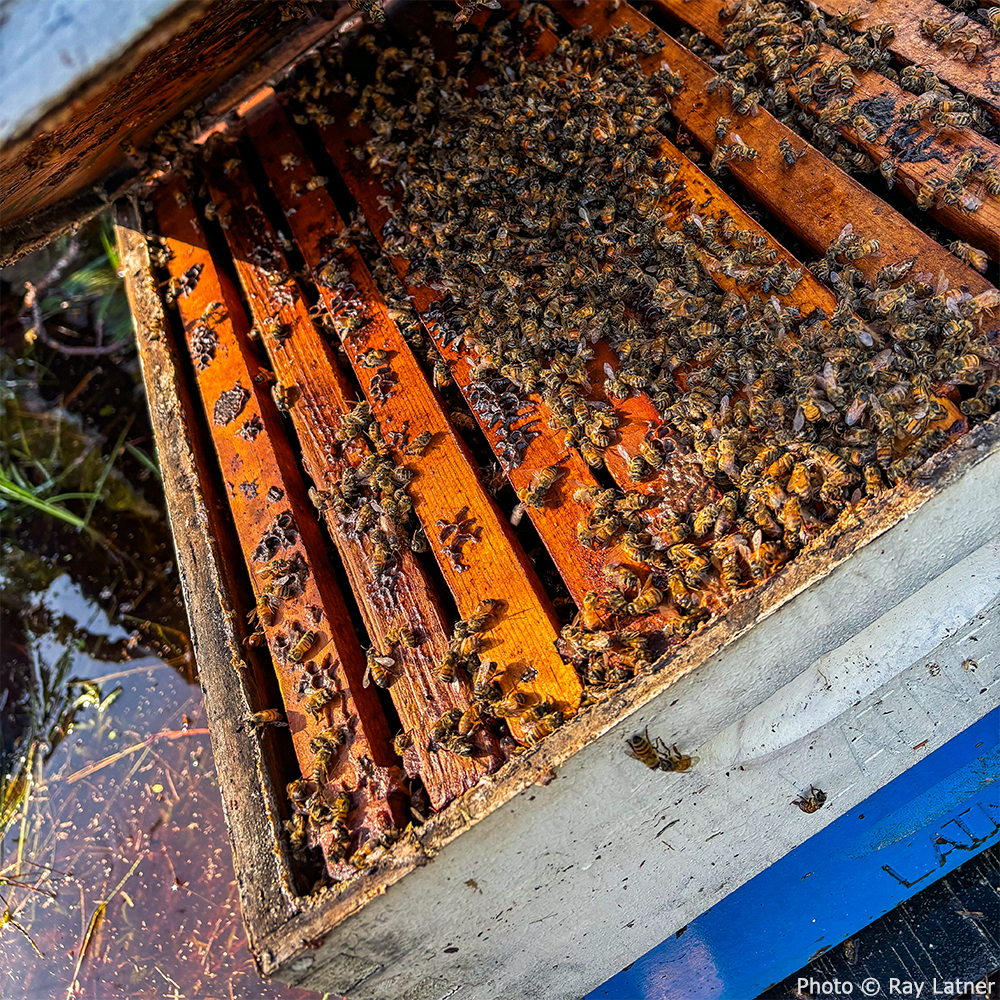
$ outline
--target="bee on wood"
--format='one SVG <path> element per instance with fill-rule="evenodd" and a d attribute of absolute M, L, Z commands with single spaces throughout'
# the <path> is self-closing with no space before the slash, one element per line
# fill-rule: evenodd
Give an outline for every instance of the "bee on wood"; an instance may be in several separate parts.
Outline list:
<path fill-rule="evenodd" d="M 266 635 L 262 629 L 258 628 L 243 640 L 243 644 L 248 648 L 254 648 L 263 645 L 266 641 Z"/>
<path fill-rule="evenodd" d="M 308 784 L 304 779 L 300 778 L 286 784 L 286 792 L 290 803 L 294 806 L 301 806 L 309 797 L 310 793 Z"/>
<path fill-rule="evenodd" d="M 579 616 L 580 623 L 586 630 L 596 630 L 602 627 L 603 621 L 600 611 L 601 597 L 596 591 L 587 591 L 584 595 L 581 604 Z"/>
<path fill-rule="evenodd" d="M 694 762 L 693 758 L 680 752 L 676 744 L 668 748 L 660 744 L 658 753 L 660 770 L 667 772 L 683 772 L 689 770 Z"/>
<path fill-rule="evenodd" d="M 395 752 L 398 756 L 402 757 L 407 749 L 413 745 L 413 735 L 411 731 L 403 729 L 396 734 L 393 741 L 393 747 Z"/>
<path fill-rule="evenodd" d="M 368 368 L 380 368 L 388 362 L 390 356 L 388 351 L 381 349 L 373 349 L 358 355 L 358 363 L 361 367 Z"/>
<path fill-rule="evenodd" d="M 413 440 L 405 449 L 404 454 L 411 457 L 422 455 L 430 444 L 433 436 L 430 431 L 424 431 Z"/>
<path fill-rule="evenodd" d="M 511 524 L 518 526 L 527 507 L 540 508 L 545 504 L 548 493 L 557 480 L 564 474 L 564 470 L 556 466 L 551 466 L 536 473 L 529 486 L 516 490 L 519 501 L 511 515 Z"/>
<path fill-rule="evenodd" d="M 288 652 L 288 660 L 293 663 L 298 663 L 303 661 L 316 642 L 319 634 L 313 630 L 307 630 L 301 635 L 291 647 Z"/>
<path fill-rule="evenodd" d="M 490 712 L 497 718 L 510 718 L 521 714 L 525 709 L 527 702 L 527 697 L 523 692 L 515 691 L 511 691 L 506 697 L 490 706 Z"/>
<path fill-rule="evenodd" d="M 392 671 L 396 664 L 394 657 L 377 655 L 373 650 L 368 650 L 366 657 L 366 668 L 363 680 L 363 687 L 368 688 L 372 680 L 377 686 L 383 689 L 389 688 L 396 677 Z"/>
<path fill-rule="evenodd" d="M 791 804 L 796 806 L 805 813 L 814 813 L 820 809 L 827 800 L 827 796 L 825 792 L 811 785 L 808 793 L 802 797 L 792 800 Z"/>
<path fill-rule="evenodd" d="M 297 397 L 297 391 L 295 386 L 287 386 L 281 383 L 277 383 L 271 386 L 271 392 L 272 398 L 279 412 L 284 416 L 288 416 L 290 412 L 290 408 Z"/>
<path fill-rule="evenodd" d="M 349 815 L 353 807 L 353 803 L 351 795 L 346 790 L 342 790 L 337 794 L 331 807 L 333 815 L 333 822 L 346 824 Z"/>
<path fill-rule="evenodd" d="M 652 575 L 650 575 L 643 584 L 636 597 L 628 606 L 629 613 L 633 615 L 642 615 L 653 611 L 663 602 L 664 596 L 663 592 L 652 584 Z"/>
<path fill-rule="evenodd" d="M 333 690 L 326 688 L 322 688 L 309 692 L 303 700 L 305 711 L 311 715 L 314 719 L 318 719 L 325 707 L 335 699 L 336 694 Z"/>
<path fill-rule="evenodd" d="M 293 854 L 301 858 L 306 854 L 308 843 L 308 817 L 304 814 L 296 814 L 284 822 L 284 827 L 289 836 L 289 843 Z"/>
<path fill-rule="evenodd" d="M 789 167 L 794 166 L 805 153 L 806 149 L 796 152 L 793 148 L 791 142 L 787 139 L 781 139 L 779 142 L 779 148 L 784 164 Z"/>
<path fill-rule="evenodd" d="M 386 640 L 391 645 L 400 645 L 410 648 L 416 648 L 419 643 L 414 632 L 409 626 L 403 625 L 396 625 L 387 630 L 386 635 Z"/>
<path fill-rule="evenodd" d="M 715 137 L 718 142 L 723 142 L 728 134 L 732 119 L 722 116 L 718 116 L 715 121 Z"/>
<path fill-rule="evenodd" d="M 989 260 L 985 252 L 962 241 L 956 241 L 951 243 L 949 248 L 953 254 L 965 263 L 973 267 L 982 273 L 986 271 L 988 266 Z"/>
<path fill-rule="evenodd" d="M 450 684 L 456 683 L 457 675 L 457 671 L 461 659 L 458 654 L 454 649 L 449 649 L 444 654 L 435 671 L 435 676 L 441 683 Z"/>
<path fill-rule="evenodd" d="M 346 745 L 349 737 L 349 730 L 344 726 L 338 727 L 328 727 L 312 738 L 309 745 L 314 754 L 320 754 L 325 746 L 331 746 L 334 752 Z"/>
<path fill-rule="evenodd" d="M 626 740 L 626 754 L 642 763 L 651 770 L 659 770 L 661 763 L 661 758 L 655 742 L 649 739 L 647 727 L 642 734 L 636 734 Z"/>
<path fill-rule="evenodd" d="M 269 725 L 277 727 L 287 727 L 288 723 L 282 710 L 278 709 L 268 709 L 253 713 L 248 717 L 247 722 L 256 729 Z"/>
<path fill-rule="evenodd" d="M 274 623 L 278 600 L 276 596 L 268 592 L 262 592 L 258 597 L 254 608 L 246 616 L 249 623 L 257 622 L 264 627 L 270 627 Z"/>
<path fill-rule="evenodd" d="M 564 723 L 564 714 L 557 710 L 549 713 L 537 721 L 526 733 L 527 740 L 530 745 L 535 745 L 551 734 Z"/>

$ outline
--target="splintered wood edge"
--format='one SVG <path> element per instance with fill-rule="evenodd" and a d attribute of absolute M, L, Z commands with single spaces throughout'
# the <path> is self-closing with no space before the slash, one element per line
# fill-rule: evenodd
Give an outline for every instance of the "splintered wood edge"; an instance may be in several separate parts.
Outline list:
<path fill-rule="evenodd" d="M 876 502 L 847 510 L 840 520 L 760 589 L 736 605 L 726 615 L 654 665 L 653 671 L 629 682 L 606 699 L 580 713 L 535 748 L 510 761 L 495 775 L 464 794 L 418 829 L 403 837 L 377 871 L 362 879 L 319 890 L 314 895 L 297 899 L 302 910 L 288 921 L 259 960 L 263 972 L 270 976 L 283 970 L 296 955 L 314 950 L 337 926 L 416 868 L 426 866 L 453 840 L 559 766 L 579 750 L 637 712 L 687 674 L 706 666 L 711 658 L 811 586 L 818 583 L 865 546 L 870 545 L 983 462 L 1000 454 L 1000 414 L 969 432 L 916 470 L 914 484 L 891 489 Z"/>
<path fill-rule="evenodd" d="M 226 571 L 227 559 L 221 541 L 228 529 L 219 512 L 225 509 L 224 499 L 209 492 L 212 480 L 204 475 L 207 462 L 201 422 L 178 367 L 177 344 L 164 310 L 150 262 L 144 227 L 134 198 L 120 200 L 115 207 L 115 232 L 132 316 L 177 562 L 177 566 L 211 732 L 212 747 L 251 949 L 256 954 L 271 934 L 298 911 L 289 861 L 283 846 L 275 785 L 282 787 L 260 741 L 249 739 L 239 726 L 250 710 L 241 683 L 235 682 L 233 662 L 243 655 L 234 617 L 233 584 Z"/>
<path fill-rule="evenodd" d="M 836 240 L 845 222 L 860 222 L 873 217 L 878 218 L 882 257 L 857 260 L 856 265 L 871 283 L 880 268 L 916 258 L 916 269 L 934 274 L 943 271 L 954 287 L 965 286 L 973 295 L 993 287 L 989 282 L 845 172 L 841 170 L 799 134 L 786 127 L 762 108 L 758 117 L 741 117 L 736 128 L 750 136 L 749 143 L 759 149 L 760 159 L 727 165 L 727 169 L 748 193 L 800 239 L 821 254 Z M 625 2 L 612 14 L 604 1 L 580 9 L 568 0 L 549 0 L 549 4 L 572 28 L 591 23 L 595 39 L 605 37 L 613 28 L 626 24 L 643 33 L 652 28 L 667 47 L 654 55 L 640 57 L 640 63 L 647 75 L 665 64 L 684 78 L 686 84 L 672 100 L 671 115 L 709 150 L 715 149 L 714 120 L 717 115 L 733 113 L 726 95 L 708 95 L 705 88 L 716 72 L 657 25 Z M 787 137 L 797 150 L 804 147 L 806 154 L 793 169 L 783 170 L 777 141 Z"/>

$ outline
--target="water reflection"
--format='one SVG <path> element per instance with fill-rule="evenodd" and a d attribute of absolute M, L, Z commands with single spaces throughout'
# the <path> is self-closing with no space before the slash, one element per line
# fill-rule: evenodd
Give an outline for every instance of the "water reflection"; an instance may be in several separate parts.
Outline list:
<path fill-rule="evenodd" d="M 87 648 L 127 647 L 129 634 L 111 622 L 65 573 L 24 603 L 26 620 L 58 621 L 60 627 L 36 635 L 25 627 L 23 648 L 35 677 L 90 680 L 100 687 L 102 704 L 89 704 L 77 713 L 74 727 L 36 774 L 25 817 L 17 817 L 0 845 L 0 888 L 9 918 L 0 935 L 0 995 L 7 997 L 220 997 L 309 997 L 313 994 L 260 980 L 247 950 L 200 688 L 183 677 L 185 665 L 150 656 L 118 662 L 93 655 Z"/>

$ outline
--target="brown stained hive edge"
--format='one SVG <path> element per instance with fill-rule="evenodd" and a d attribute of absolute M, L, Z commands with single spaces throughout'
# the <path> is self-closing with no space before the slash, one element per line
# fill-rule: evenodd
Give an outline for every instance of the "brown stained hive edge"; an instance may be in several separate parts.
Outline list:
<path fill-rule="evenodd" d="M 550 769 L 560 766 L 579 750 L 640 709 L 686 675 L 705 666 L 714 655 L 852 557 L 860 548 L 873 542 L 987 458 L 1000 451 L 1000 415 L 996 415 L 927 461 L 915 474 L 914 486 L 902 486 L 880 497 L 878 503 L 846 511 L 839 521 L 761 588 L 731 608 L 728 613 L 659 661 L 656 671 L 629 682 L 605 700 L 587 709 L 529 752 L 508 762 L 492 779 L 470 790 L 414 833 L 402 838 L 387 861 L 363 880 L 325 889 L 300 901 L 303 909 L 284 926 L 279 940 L 272 943 L 261 969 L 266 974 L 276 973 L 347 919 L 414 869 L 427 865 L 453 840 L 532 785 Z"/>
<path fill-rule="evenodd" d="M 548 610 L 548 600 L 504 517 L 481 485 L 473 463 L 411 351 L 388 316 L 384 300 L 360 256 L 353 249 L 340 255 L 369 310 L 370 323 L 344 338 L 344 345 L 361 385 L 369 385 L 373 372 L 357 363 L 365 348 L 392 348 L 391 368 L 399 373 L 399 385 L 409 389 L 405 397 L 397 392 L 383 403 L 369 393 L 373 411 L 382 414 L 383 427 L 390 429 L 389 418 L 399 423 L 405 409 L 420 402 L 409 423 L 409 434 L 434 426 L 438 435 L 427 454 L 434 460 L 424 465 L 428 479 L 440 473 L 442 457 L 450 453 L 448 464 L 466 491 L 464 501 L 441 508 L 442 520 L 450 520 L 459 507 L 469 501 L 483 529 L 480 543 L 464 547 L 462 555 L 471 568 L 461 573 L 440 552 L 436 513 L 424 519 L 427 535 L 461 613 L 468 616 L 477 601 L 486 596 L 502 597 L 528 586 L 530 593 L 519 596 L 538 602 L 541 615 L 528 604 L 520 612 L 510 607 L 500 616 L 489 635 L 503 636 L 509 615 L 512 640 L 523 643 L 522 633 L 533 628 L 523 614 L 529 611 L 541 630 L 536 637 L 534 663 L 548 662 L 558 683 L 544 682 L 544 677 L 525 682 L 522 688 L 575 709 L 580 690 L 577 675 L 554 652 L 550 644 L 555 637 L 554 619 Z M 322 246 L 323 232 L 339 232 L 344 224 L 324 187 L 292 196 L 290 186 L 315 172 L 277 103 L 262 104 L 247 125 L 279 201 L 296 211 L 287 217 L 304 256 L 314 275 L 326 262 Z M 420 475 L 409 484 L 419 517 L 423 508 L 440 507 L 439 487 L 426 483 Z M 300 165 L 286 171 L 280 164 L 281 151 L 294 152 Z M 318 282 L 320 293 L 333 311 L 337 307 L 333 293 Z M 509 581 L 516 581 L 516 588 L 510 590 L 502 566 L 512 567 Z M 566 560 L 555 559 L 561 571 Z M 492 659 L 493 652 L 486 648 L 485 655 Z M 493 559 L 486 558 L 492 546 Z M 522 568 L 514 570 L 514 559 Z"/>
<path fill-rule="evenodd" d="M 225 313 L 214 323 L 222 350 L 211 366 L 197 375 L 199 389 L 212 418 L 212 435 L 226 478 L 244 475 L 244 469 L 228 469 L 226 465 L 249 463 L 250 474 L 261 477 L 263 487 L 281 482 L 297 531 L 277 553 L 283 557 L 302 559 L 310 572 L 299 576 L 300 594 L 292 594 L 283 602 L 277 622 L 265 630 L 275 660 L 286 713 L 303 774 L 312 774 L 314 753 L 308 744 L 319 728 L 301 708 L 302 699 L 294 666 L 288 661 L 288 647 L 305 629 L 319 631 L 317 644 L 304 659 L 322 665 L 331 657 L 327 671 L 344 696 L 331 704 L 340 724 L 349 726 L 353 738 L 328 769 L 328 780 L 344 783 L 356 800 L 351 827 L 374 829 L 403 824 L 404 797 L 385 719 L 375 692 L 359 685 L 364 661 L 342 598 L 332 579 L 316 520 L 307 513 L 308 503 L 269 396 L 254 383 L 255 366 L 243 355 L 247 326 L 235 291 L 215 268 L 202 228 L 179 181 L 166 185 L 157 202 L 157 219 L 174 255 L 168 264 L 172 275 L 187 274 L 194 260 L 202 267 L 196 284 L 188 295 L 178 295 L 177 302 L 189 334 L 211 301 L 223 301 Z M 250 498 L 231 487 L 230 504 L 244 553 L 252 552 L 274 512 L 263 498 Z M 251 392 L 240 400 L 244 413 L 258 415 L 265 423 L 261 433 L 237 447 L 236 420 L 229 420 L 230 409 L 218 410 L 219 387 L 235 382 Z M 257 589 L 264 589 L 263 558 L 255 561 Z M 290 607 L 295 607 L 294 618 L 285 617 Z M 329 828 L 323 827 L 319 836 L 329 836 Z"/>
<path fill-rule="evenodd" d="M 413 749 L 403 756 L 412 773 L 421 775 L 435 810 L 502 763 L 493 735 L 477 730 L 478 757 L 466 759 L 446 752 L 434 753 L 427 750 L 428 732 L 438 717 L 454 707 L 464 712 L 470 705 L 462 690 L 438 682 L 433 672 L 449 646 L 445 621 L 433 583 L 404 543 L 398 555 L 400 572 L 384 589 L 359 539 L 341 527 L 334 511 L 327 511 L 327 524 L 340 552 L 370 636 L 378 640 L 378 650 L 392 655 L 398 663 L 389 692 L 405 728 L 414 734 Z M 278 381 L 295 385 L 302 395 L 290 409 L 308 473 L 320 489 L 334 489 L 346 467 L 356 467 L 372 451 L 358 444 L 342 451 L 333 436 L 338 426 L 329 419 L 350 409 L 350 390 L 329 346 L 315 328 L 301 294 L 290 303 L 268 279 L 269 274 L 289 271 L 275 233 L 256 198 L 252 183 L 242 166 L 223 168 L 217 156 L 205 170 L 211 193 L 221 215 L 229 219 L 225 234 L 258 329 L 268 317 L 286 326 L 289 334 L 279 342 L 262 335 Z M 417 633 L 421 643 L 414 651 L 398 645 L 391 649 L 385 633 L 392 625 L 410 625 Z M 265 249 L 270 268 L 253 261 L 262 259 L 259 247 Z M 415 458 L 405 464 L 415 466 L 421 461 Z"/>
<path fill-rule="evenodd" d="M 266 938 L 297 912 L 294 883 L 286 850 L 273 848 L 283 843 L 280 821 L 278 765 L 267 743 L 247 739 L 238 724 L 250 709 L 241 683 L 233 683 L 234 662 L 244 655 L 239 636 L 237 589 L 228 572 L 240 552 L 227 519 L 221 514 L 226 502 L 213 491 L 205 429 L 181 373 L 176 341 L 164 309 L 150 263 L 144 227 L 134 200 L 122 200 L 116 204 L 116 234 L 124 280 L 135 327 L 137 346 L 145 384 L 182 589 L 209 720 L 213 750 L 236 870 L 258 872 L 257 891 L 241 893 L 246 925 Z"/>
<path fill-rule="evenodd" d="M 915 258 L 917 269 L 936 275 L 943 270 L 954 288 L 966 288 L 973 296 L 993 286 L 977 272 L 961 263 L 956 257 L 830 161 L 798 135 L 762 109 L 757 117 L 739 118 L 738 130 L 748 144 L 758 148 L 761 157 L 747 164 L 729 163 L 730 172 L 756 200 L 805 243 L 821 254 L 837 239 L 846 221 L 860 226 L 877 216 L 882 257 L 859 260 L 856 264 L 872 284 L 879 268 Z M 550 0 L 549 4 L 573 29 L 589 23 L 594 38 L 604 38 L 616 27 L 627 24 L 641 34 L 652 29 L 666 46 L 654 56 L 639 56 L 644 71 L 650 74 L 665 63 L 684 78 L 685 86 L 672 100 L 672 115 L 709 150 L 715 149 L 714 122 L 719 115 L 730 116 L 732 111 L 728 96 L 722 93 L 707 94 L 706 87 L 716 74 L 708 65 L 626 3 L 613 12 L 605 2 L 592 2 L 582 9 L 569 0 Z M 796 149 L 805 148 L 806 152 L 793 170 L 783 170 L 777 144 L 782 137 L 790 140 Z"/>
<path fill-rule="evenodd" d="M 982 160 L 1000 162 L 1000 148 L 971 129 L 947 129 L 948 145 L 935 140 L 928 149 L 945 159 L 945 164 L 936 158 L 917 162 L 901 162 L 896 170 L 897 183 L 903 194 L 913 202 L 918 197 L 910 185 L 920 189 L 933 180 L 947 181 L 954 173 L 954 166 L 961 155 L 970 150 L 977 152 Z M 959 206 L 941 205 L 928 213 L 957 234 L 983 247 L 993 256 L 998 252 L 993 248 L 1000 226 L 1000 199 L 985 192 L 985 186 L 974 181 L 967 185 L 982 203 L 976 212 L 967 212 Z M 655 0 L 656 6 L 690 27 L 703 33 L 720 48 L 726 46 L 721 15 L 724 5 L 718 0 L 685 0 L 677 4 L 669 0 Z M 863 99 L 888 97 L 896 108 L 916 97 L 874 71 L 854 68 L 857 87 L 848 94 L 841 95 L 852 106 Z M 837 126 L 839 133 L 853 145 L 868 154 L 877 165 L 891 154 L 886 140 L 902 120 L 894 116 L 892 123 L 881 130 L 879 139 L 874 143 L 863 140 L 847 121 Z M 820 44 L 817 65 L 844 60 L 844 53 L 828 44 Z M 818 104 L 807 99 L 799 86 L 789 80 L 788 92 L 799 106 L 812 112 Z M 735 116 L 733 130 L 742 127 L 740 118 Z M 930 137 L 934 134 L 926 130 L 917 137 Z"/>

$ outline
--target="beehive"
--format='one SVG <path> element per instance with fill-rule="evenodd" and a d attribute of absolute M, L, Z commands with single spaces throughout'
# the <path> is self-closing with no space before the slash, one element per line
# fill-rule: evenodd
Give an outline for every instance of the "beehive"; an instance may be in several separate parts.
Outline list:
<path fill-rule="evenodd" d="M 741 846 L 756 822 L 769 830 L 768 845 L 727 855 L 725 875 L 663 906 L 662 893 L 684 891 L 661 857 L 633 887 L 629 920 L 613 928 L 608 902 L 580 919 L 595 888 L 605 901 L 645 848 L 630 847 L 629 827 L 680 823 L 670 812 L 705 784 L 725 803 L 707 740 L 832 647 L 996 534 L 996 460 L 997 290 L 941 244 L 942 226 L 996 258 L 1000 198 L 990 189 L 1000 153 L 986 137 L 997 102 L 976 63 L 935 56 L 939 76 L 983 101 L 978 124 L 931 99 L 904 113 L 902 91 L 874 70 L 845 69 L 827 35 L 808 81 L 801 66 L 785 81 L 789 103 L 835 109 L 820 122 L 841 137 L 826 156 L 755 101 L 732 60 L 722 87 L 713 68 L 676 40 L 678 20 L 723 44 L 747 14 L 698 1 L 654 6 L 667 30 L 625 4 L 557 4 L 476 13 L 471 41 L 410 9 L 371 45 L 311 55 L 275 90 L 262 91 L 137 204 L 120 207 L 119 233 L 237 857 L 247 926 L 261 969 L 307 985 L 354 995 L 445 996 L 462 984 L 471 995 L 572 996 L 595 984 L 816 828 L 790 825 L 787 790 L 747 775 L 742 794 L 767 793 L 759 818 L 735 823 Z M 883 199 L 836 166 L 861 151 L 897 186 Z M 791 73 L 743 20 L 765 88 Z M 585 962 L 571 953 L 569 912 L 603 943 Z M 919 554 L 906 534 L 933 531 L 943 509 L 956 512 L 947 535 Z M 533 925 L 546 921 L 556 968 L 538 971 Z M 881 593 L 852 593 L 848 575 L 878 564 Z M 826 785 L 800 747 L 797 795 Z M 932 223 L 906 221 L 900 194 L 931 208 Z M 648 729 L 658 771 L 628 758 Z M 903 29 L 888 46 L 903 61 L 923 42 Z M 860 787 L 814 815 L 820 823 L 859 801 Z M 397 95 L 366 92 L 377 60 Z M 667 110 L 695 142 L 683 150 L 668 138 Z M 696 721 L 688 679 L 710 688 Z M 339 791 L 351 798 L 343 823 L 331 816 Z M 463 660 L 453 681 L 441 669 L 450 651 Z M 254 725 L 274 709 L 288 729 Z M 716 863 L 706 847 L 679 866 Z M 923 753 L 948 738 L 942 725 Z"/>

